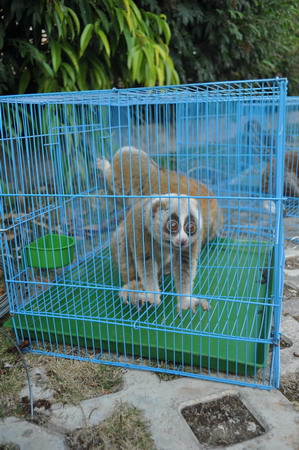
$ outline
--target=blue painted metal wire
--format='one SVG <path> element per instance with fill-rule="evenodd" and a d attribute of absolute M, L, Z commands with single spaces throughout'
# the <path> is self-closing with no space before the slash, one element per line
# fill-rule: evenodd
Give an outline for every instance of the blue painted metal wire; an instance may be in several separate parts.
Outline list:
<path fill-rule="evenodd" d="M 268 389 L 279 384 L 279 321 L 281 312 L 283 249 L 283 208 L 286 202 L 283 184 L 283 171 L 285 135 L 291 136 L 289 128 L 285 129 L 286 79 L 274 79 L 151 88 L 0 97 L 0 136 L 2 152 L 0 163 L 0 210 L 5 276 L 12 318 L 8 325 L 14 329 L 17 340 L 29 339 L 32 352 L 148 370 L 159 371 Z M 188 250 L 169 245 L 170 263 L 160 256 L 165 250 L 165 234 L 164 209 L 190 222 L 190 213 L 198 227 L 201 220 L 207 225 L 205 241 L 200 252 L 192 259 Z M 131 151 L 122 150 L 121 155 L 132 155 L 133 145 L 137 150 L 137 159 L 128 163 L 125 156 L 121 156 L 119 171 L 114 158 L 119 148 L 130 147 Z M 216 198 L 220 208 L 212 219 L 221 225 L 216 237 L 211 222 Z M 200 305 L 183 311 L 182 304 L 189 306 L 205 301 L 211 308 L 206 312 Z M 270 170 L 270 189 L 264 189 L 263 178 L 266 167 Z M 142 299 L 161 299 L 160 305 L 134 303 Z M 112 258 L 111 241 L 117 242 L 117 262 Z M 191 237 L 190 230 L 184 226 L 179 236 Z M 177 232 L 170 231 L 167 238 L 174 244 Z M 155 205 L 165 205 L 154 217 Z M 196 187 L 190 192 L 190 178 Z M 181 175 L 188 189 L 184 191 Z M 202 229 L 198 239 L 203 239 L 204 233 Z"/>

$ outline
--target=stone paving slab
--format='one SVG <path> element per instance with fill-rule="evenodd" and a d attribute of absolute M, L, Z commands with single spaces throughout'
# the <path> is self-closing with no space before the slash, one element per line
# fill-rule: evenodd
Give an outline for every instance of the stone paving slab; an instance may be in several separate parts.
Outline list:
<path fill-rule="evenodd" d="M 298 378 L 299 376 L 299 357 L 294 356 L 294 353 L 299 355 L 299 322 L 290 316 L 283 316 L 281 322 L 281 332 L 289 338 L 293 343 L 293 345 L 280 350 L 280 355 L 281 369 L 280 371 L 282 376 L 292 373 L 298 372 Z"/>
<path fill-rule="evenodd" d="M 175 450 L 205 448 L 200 445 L 186 422 L 182 417 L 181 410 L 186 406 L 217 399 L 227 395 L 237 395 L 240 399 L 266 430 L 264 434 L 252 440 L 231 446 L 230 449 L 280 449 L 290 450 L 298 449 L 299 437 L 299 415 L 288 400 L 277 390 L 268 391 L 244 387 L 237 387 L 220 383 L 188 378 L 182 378 L 171 381 L 160 381 L 155 374 L 143 371 L 128 371 L 125 375 L 125 382 L 124 389 L 117 393 L 84 401 L 78 406 L 73 406 L 58 404 L 52 408 L 52 412 L 46 429 L 15 418 L 7 418 L 0 426 L 0 442 L 12 442 L 19 445 L 22 450 L 48 449 L 64 449 L 63 433 L 77 429 L 83 426 L 90 427 L 98 424 L 111 414 L 117 401 L 128 402 L 142 411 L 145 417 L 150 423 L 152 436 L 158 449 Z"/>
<path fill-rule="evenodd" d="M 63 436 L 39 426 L 23 420 L 21 420 L 15 417 L 8 417 L 1 421 L 0 422 L 0 444 L 14 444 L 19 446 L 21 450 L 66 450 L 65 440 Z"/>

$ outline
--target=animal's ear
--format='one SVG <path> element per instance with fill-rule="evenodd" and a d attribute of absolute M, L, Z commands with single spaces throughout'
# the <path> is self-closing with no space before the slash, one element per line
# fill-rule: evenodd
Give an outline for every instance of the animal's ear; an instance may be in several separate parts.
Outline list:
<path fill-rule="evenodd" d="M 151 201 L 151 205 L 152 215 L 155 215 L 158 210 L 166 210 L 168 206 L 169 202 L 170 201 L 166 198 L 156 198 Z"/>

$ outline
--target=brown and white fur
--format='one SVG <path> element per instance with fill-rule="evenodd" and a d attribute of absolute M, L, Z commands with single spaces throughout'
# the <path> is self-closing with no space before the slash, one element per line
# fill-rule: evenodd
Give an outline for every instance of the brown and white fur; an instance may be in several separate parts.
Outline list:
<path fill-rule="evenodd" d="M 120 195 L 161 195 L 171 193 L 176 193 L 180 195 L 199 196 L 200 209 L 202 217 L 202 233 L 201 240 L 203 244 L 213 239 L 222 225 L 223 220 L 222 213 L 218 206 L 218 203 L 212 192 L 202 183 L 199 183 L 195 180 L 179 174 L 177 172 L 165 169 L 159 169 L 156 163 L 145 152 L 134 147 L 123 147 L 115 153 L 112 163 L 104 159 L 97 159 L 97 168 L 103 171 L 108 187 L 113 194 Z"/>
<path fill-rule="evenodd" d="M 159 283 L 159 276 L 170 269 L 173 274 L 178 297 L 177 307 L 179 312 L 190 308 L 195 312 L 195 307 L 201 305 L 205 311 L 210 307 L 205 299 L 201 299 L 192 296 L 192 289 L 196 272 L 198 255 L 201 245 L 201 235 L 203 231 L 203 221 L 197 200 L 183 196 L 178 197 L 176 193 L 166 198 L 149 198 L 138 201 L 129 211 L 114 233 L 111 245 L 113 261 L 118 266 L 124 284 L 118 296 L 127 303 L 128 297 L 132 304 L 142 305 L 146 302 L 157 305 L 161 303 Z"/>

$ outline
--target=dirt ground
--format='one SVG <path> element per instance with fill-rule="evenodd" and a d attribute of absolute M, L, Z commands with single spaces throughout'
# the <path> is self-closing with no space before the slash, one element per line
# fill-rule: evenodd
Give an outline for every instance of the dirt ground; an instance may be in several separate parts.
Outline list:
<path fill-rule="evenodd" d="M 225 396 L 225 397 L 206 403 L 202 403 L 187 407 L 182 410 L 182 414 L 188 424 L 200 443 L 208 447 L 223 447 L 245 441 L 256 437 L 264 433 L 264 429 L 237 396 Z"/>
<path fill-rule="evenodd" d="M 294 270 L 299 269 L 299 257 L 295 257 L 291 258 L 287 258 L 285 262 L 285 268 L 289 270 Z"/>

